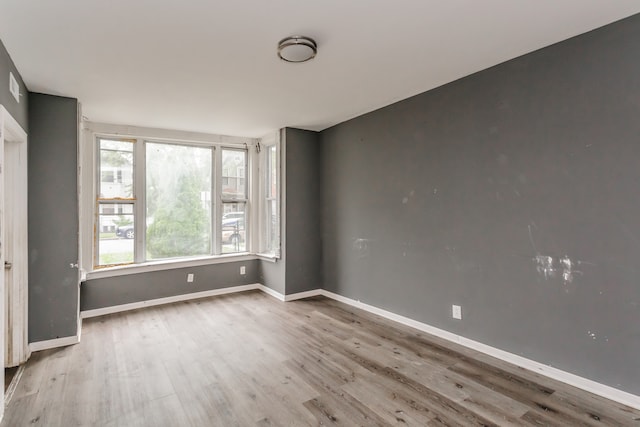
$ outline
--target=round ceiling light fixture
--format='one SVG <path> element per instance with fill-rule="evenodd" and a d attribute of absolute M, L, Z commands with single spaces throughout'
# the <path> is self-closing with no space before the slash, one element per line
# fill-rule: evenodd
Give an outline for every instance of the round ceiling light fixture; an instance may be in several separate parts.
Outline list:
<path fill-rule="evenodd" d="M 278 44 L 278 56 L 285 61 L 295 63 L 299 63 L 308 61 L 315 57 L 317 53 L 317 44 L 313 39 L 303 36 L 290 36 L 281 40 Z"/>

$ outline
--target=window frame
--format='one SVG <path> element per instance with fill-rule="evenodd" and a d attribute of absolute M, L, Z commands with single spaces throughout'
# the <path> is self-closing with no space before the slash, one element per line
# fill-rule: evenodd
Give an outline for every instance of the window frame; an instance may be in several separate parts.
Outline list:
<path fill-rule="evenodd" d="M 141 232 L 141 241 L 139 244 L 142 249 L 140 252 L 145 255 L 140 257 L 138 264 L 151 263 L 160 261 L 183 260 L 217 255 L 216 249 L 220 243 L 216 239 L 216 229 L 213 220 L 215 216 L 216 205 L 214 197 L 216 186 L 216 151 L 219 147 L 215 145 L 203 144 L 197 144 L 190 142 L 161 140 L 157 138 L 143 138 L 141 141 L 145 167 L 141 173 L 140 171 L 141 194 L 144 199 L 141 205 Z M 210 220 L 210 249 L 209 254 L 189 256 L 174 257 L 153 259 L 146 259 L 146 249 L 147 219 L 146 215 L 147 207 L 147 193 L 146 178 L 147 176 L 146 163 L 147 143 L 155 144 L 174 145 L 183 147 L 206 148 L 211 150 L 211 176 L 210 191 L 211 195 Z"/>
<path fill-rule="evenodd" d="M 245 251 L 240 252 L 248 252 L 250 248 L 251 236 L 251 232 L 252 228 L 250 224 L 251 215 L 249 194 L 250 186 L 246 171 L 249 167 L 250 157 L 250 149 L 246 148 L 224 146 L 220 147 L 220 155 L 216 158 L 220 161 L 220 166 L 217 170 L 216 181 L 220 184 L 216 186 L 217 191 L 216 195 L 219 199 L 216 211 L 217 238 L 216 255 L 223 255 L 223 250 L 222 233 L 223 229 L 222 224 L 224 213 L 224 204 L 239 204 L 243 203 L 245 207 L 244 214 L 245 240 Z M 244 178 L 244 198 L 225 198 L 222 189 L 225 169 L 222 163 L 223 151 L 233 151 L 244 152 L 245 161 L 244 172 L 244 176 L 238 176 L 234 178 Z M 226 178 L 233 178 L 230 175 Z"/>
<path fill-rule="evenodd" d="M 259 232 L 258 250 L 258 254 L 263 257 L 277 260 L 281 258 L 282 236 L 283 219 L 281 205 L 283 191 L 281 155 L 281 137 L 279 131 L 264 137 L 260 140 L 258 147 L 259 193 L 258 234 Z M 275 198 L 270 197 L 269 191 L 266 187 L 270 184 L 269 150 L 275 148 L 276 190 L 276 194 Z M 277 231 L 274 247 L 271 247 L 270 231 L 269 200 L 276 203 Z"/>
<path fill-rule="evenodd" d="M 124 263 L 110 264 L 99 265 L 100 256 L 99 247 L 101 228 L 101 220 L 100 205 L 133 205 L 132 214 L 134 218 L 134 240 L 138 237 L 135 234 L 139 202 L 137 198 L 136 176 L 137 146 L 138 140 L 134 138 L 126 138 L 106 135 L 104 136 L 96 136 L 94 144 L 95 158 L 96 169 L 94 173 L 95 187 L 95 202 L 93 216 L 94 230 L 94 243 L 92 246 L 92 251 L 93 269 L 100 268 L 106 268 L 116 266 L 128 265 L 136 263 L 136 244 L 134 243 L 133 261 Z M 133 185 L 131 197 L 104 197 L 100 195 L 102 175 L 103 173 L 101 162 L 101 140 L 126 142 L 132 144 L 132 175 Z M 116 184 L 115 175 L 117 174 L 113 174 L 114 179 L 111 183 Z M 111 215 L 118 215 L 115 212 Z"/>
<path fill-rule="evenodd" d="M 255 192 L 255 182 L 257 163 L 253 155 L 253 148 L 257 145 L 258 139 L 158 129 L 106 124 L 82 120 L 82 143 L 79 150 L 81 161 L 79 169 L 81 262 L 80 268 L 82 281 L 88 278 L 108 277 L 141 272 L 162 270 L 169 265 L 173 268 L 186 266 L 213 264 L 242 260 L 256 259 L 256 243 L 257 228 L 252 221 L 257 215 L 252 215 Z M 143 141 L 211 147 L 213 159 L 212 184 L 212 228 L 216 229 L 212 236 L 213 243 L 211 253 L 205 256 L 191 256 L 157 260 L 145 260 L 144 233 L 141 227 L 145 227 L 145 168 L 138 165 L 145 164 L 145 145 Z M 134 186 L 143 191 L 135 190 L 135 250 L 134 263 L 99 266 L 98 256 L 99 234 L 95 232 L 98 210 L 98 194 L 100 183 L 99 139 L 124 140 L 136 140 L 134 158 Z M 220 217 L 217 209 L 223 205 L 217 200 L 222 191 L 217 189 L 222 180 L 217 176 L 221 173 L 220 163 L 222 148 L 226 148 L 245 151 L 246 167 L 244 174 L 246 192 L 245 209 L 247 216 L 245 223 L 246 231 L 246 251 L 222 254 L 219 233 L 221 226 L 217 224 Z"/>

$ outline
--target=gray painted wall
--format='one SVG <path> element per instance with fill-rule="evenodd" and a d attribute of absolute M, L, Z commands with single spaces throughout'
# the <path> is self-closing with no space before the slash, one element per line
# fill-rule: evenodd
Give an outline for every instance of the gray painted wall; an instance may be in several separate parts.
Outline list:
<path fill-rule="evenodd" d="M 78 288 L 78 270 L 69 266 L 78 261 L 78 203 L 77 182 L 78 104 L 76 99 L 30 93 L 29 118 L 28 188 L 29 272 L 29 341 L 33 342 L 77 335 Z"/>
<path fill-rule="evenodd" d="M 281 232 L 281 257 L 277 262 L 261 261 L 259 275 L 261 283 L 284 295 L 321 288 L 321 262 L 320 223 L 320 173 L 319 162 L 320 156 L 319 133 L 291 128 L 285 128 L 281 134 L 281 157 L 284 161 L 281 172 L 285 180 L 282 209 L 281 214 L 286 225 Z"/>
<path fill-rule="evenodd" d="M 282 251 L 280 259 L 276 260 L 276 262 L 264 260 L 260 260 L 258 267 L 259 282 L 265 286 L 270 288 L 283 295 L 286 295 L 285 279 L 286 273 L 285 249 L 283 244 L 282 247 Z"/>
<path fill-rule="evenodd" d="M 309 290 L 321 288 L 321 252 L 320 229 L 320 177 L 319 162 L 320 156 L 319 133 L 310 131 L 286 128 L 286 245 L 287 256 L 286 271 L 286 294 L 292 294 Z"/>
<path fill-rule="evenodd" d="M 322 223 L 324 287 L 329 290 L 635 394 L 640 394 L 640 270 L 640 196 L 640 14 L 630 18 L 508 62 L 339 125 L 322 132 Z M 462 304 L 464 321 L 451 319 L 451 304 Z M 555 271 L 545 270 L 544 257 L 551 257 Z M 571 260 L 571 269 L 559 261 L 566 256 Z"/>
<path fill-rule="evenodd" d="M 28 132 L 28 102 L 29 98 L 27 89 L 20 74 L 16 68 L 1 40 L 0 41 L 0 105 L 3 105 L 16 121 L 21 125 L 24 130 Z M 9 91 L 9 74 L 11 71 L 19 84 L 20 88 L 20 93 L 24 95 L 20 99 L 19 104 Z"/>
<path fill-rule="evenodd" d="M 258 283 L 258 260 L 236 262 L 184 268 L 169 269 L 161 271 L 141 273 L 115 277 L 89 280 L 82 283 L 81 302 L 81 310 L 87 310 L 186 294 L 249 284 Z M 193 283 L 187 283 L 186 278 L 189 273 L 195 274 Z M 242 265 L 246 266 L 246 275 L 240 275 L 240 269 Z"/>

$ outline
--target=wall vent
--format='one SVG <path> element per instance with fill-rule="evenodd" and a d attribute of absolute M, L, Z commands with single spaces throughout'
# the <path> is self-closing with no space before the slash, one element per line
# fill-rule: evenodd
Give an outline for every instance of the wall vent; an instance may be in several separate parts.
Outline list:
<path fill-rule="evenodd" d="M 19 85 L 11 71 L 9 74 L 9 88 L 10 92 L 14 97 L 19 104 L 20 101 L 20 89 Z"/>

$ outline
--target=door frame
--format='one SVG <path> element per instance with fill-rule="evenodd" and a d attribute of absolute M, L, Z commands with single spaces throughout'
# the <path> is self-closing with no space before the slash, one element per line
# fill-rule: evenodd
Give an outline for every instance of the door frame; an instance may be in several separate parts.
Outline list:
<path fill-rule="evenodd" d="M 3 367 L 16 366 L 25 362 L 30 355 L 28 343 L 28 256 L 27 205 L 28 201 L 27 190 L 28 181 L 27 168 L 27 133 L 4 107 L 0 105 L 0 156 L 2 167 L 0 174 L 0 213 L 2 224 L 0 234 L 2 240 L 1 261 L 4 268 L 4 261 L 11 261 L 11 284 L 4 283 L 6 271 L 2 275 L 2 296 L 1 300 L 2 338 Z M 5 259 L 8 255 L 12 259 Z M 4 323 L 8 318 L 8 324 Z"/>

